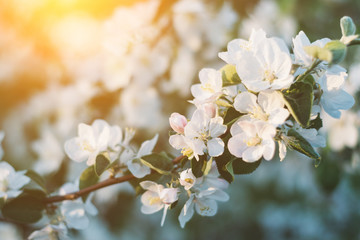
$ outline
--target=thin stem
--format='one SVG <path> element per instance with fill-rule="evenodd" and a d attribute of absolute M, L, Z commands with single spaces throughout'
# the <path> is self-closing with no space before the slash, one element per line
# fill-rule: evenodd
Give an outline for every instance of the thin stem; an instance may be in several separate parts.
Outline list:
<path fill-rule="evenodd" d="M 322 62 L 323 61 L 316 59 L 318 60 L 315 60 L 311 66 L 306 72 L 299 76 L 297 80 L 295 81 L 299 81 L 305 78 Z"/>
<path fill-rule="evenodd" d="M 116 184 L 129 181 L 135 178 L 135 176 L 131 174 L 127 175 L 115 178 L 113 177 L 88 187 L 80 190 L 79 191 L 70 193 L 63 195 L 52 196 L 45 199 L 44 198 L 44 203 L 49 204 L 66 200 L 74 200 L 82 196 L 90 193 L 99 189 Z M 173 164 L 178 164 L 185 156 L 182 155 L 177 157 L 172 160 Z"/>
<path fill-rule="evenodd" d="M 48 204 L 56 202 L 58 202 L 66 200 L 74 200 L 80 197 L 89 193 L 108 186 L 124 182 L 129 181 L 135 178 L 132 174 L 128 174 L 130 175 L 127 175 L 115 178 L 110 178 L 91 186 L 80 190 L 76 192 L 74 192 L 64 195 L 52 196 L 45 199 L 44 198 L 44 203 Z"/>

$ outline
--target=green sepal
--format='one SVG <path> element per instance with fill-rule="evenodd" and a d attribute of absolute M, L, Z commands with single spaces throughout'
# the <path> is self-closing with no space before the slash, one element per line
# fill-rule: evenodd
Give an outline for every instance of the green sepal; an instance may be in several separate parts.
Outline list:
<path fill-rule="evenodd" d="M 102 173 L 108 169 L 111 164 L 111 162 L 108 156 L 105 156 L 109 154 L 105 153 L 103 154 L 101 154 L 97 155 L 94 166 L 95 173 L 98 177 L 101 176 Z"/>
<path fill-rule="evenodd" d="M 170 175 L 173 167 L 173 164 L 170 157 L 164 152 L 162 153 L 155 153 L 141 157 L 140 162 L 145 165 L 159 173 L 165 175 Z"/>
<path fill-rule="evenodd" d="M 27 224 L 34 223 L 38 221 L 42 218 L 42 213 L 46 206 L 44 202 L 46 195 L 43 191 L 39 190 L 35 190 L 25 189 L 22 194 L 17 197 L 13 199 L 6 201 L 2 209 L 2 213 L 4 217 L 18 222 Z"/>
<path fill-rule="evenodd" d="M 304 49 L 306 53 L 314 58 L 322 60 L 330 63 L 331 62 L 333 58 L 332 53 L 329 49 L 318 47 L 320 46 L 311 45 L 309 46 L 305 46 Z"/>
<path fill-rule="evenodd" d="M 220 70 L 222 77 L 223 87 L 240 84 L 241 82 L 241 80 L 237 73 L 236 68 L 234 65 L 228 64 L 221 68 Z"/>
<path fill-rule="evenodd" d="M 80 190 L 91 186 L 95 184 L 99 181 L 99 176 L 96 174 L 94 165 L 91 165 L 82 172 L 80 176 L 79 183 L 79 188 Z M 85 202 L 89 194 L 87 194 L 82 196 L 82 200 Z"/>
<path fill-rule="evenodd" d="M 296 131 L 293 129 L 289 129 L 287 135 L 287 136 L 291 138 L 287 138 L 285 142 L 286 142 L 288 146 L 297 151 L 315 160 L 315 167 L 318 167 L 321 161 L 321 156 L 317 153 L 309 142 Z"/>
<path fill-rule="evenodd" d="M 300 81 L 301 82 L 296 82 L 287 90 L 283 91 L 283 95 L 285 100 L 286 105 L 291 114 L 298 123 L 305 129 L 309 124 L 313 102 L 313 89 L 312 85 L 306 82 Z"/>

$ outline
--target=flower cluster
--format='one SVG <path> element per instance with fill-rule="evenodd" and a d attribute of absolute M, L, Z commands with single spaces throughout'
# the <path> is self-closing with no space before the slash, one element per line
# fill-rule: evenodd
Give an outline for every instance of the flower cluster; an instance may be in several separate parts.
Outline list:
<path fill-rule="evenodd" d="M 30 235 L 30 239 L 54 236 L 66 238 L 67 228 L 84 229 L 89 225 L 89 216 L 97 215 L 98 211 L 92 203 L 92 191 L 128 180 L 138 193 L 142 193 L 141 200 L 141 213 L 150 214 L 163 210 L 161 225 L 163 227 L 167 212 L 179 203 L 184 203 L 178 219 L 183 228 L 196 212 L 202 216 L 214 216 L 217 212 L 217 201 L 224 202 L 229 200 L 229 195 L 224 191 L 233 180 L 235 175 L 252 173 L 261 163 L 262 159 L 274 160 L 277 142 L 280 161 L 284 159 L 288 148 L 295 150 L 315 160 L 315 165 L 319 164 L 321 158 L 315 148 L 325 146 L 325 139 L 318 132 L 322 125 L 323 112 L 334 118 L 339 118 L 341 114 L 340 110 L 348 110 L 354 103 L 354 98 L 344 90 L 344 85 L 347 75 L 346 71 L 338 65 L 345 57 L 347 47 L 357 39 L 350 20 L 342 19 L 342 40 L 319 39 L 312 44 L 302 31 L 294 39 L 291 53 L 284 40 L 267 36 L 263 30 L 252 30 L 249 40 L 235 39 L 229 43 L 226 52 L 219 53 L 219 57 L 227 64 L 219 70 L 207 68 L 200 71 L 199 76 L 200 82 L 191 86 L 191 92 L 194 98 L 191 102 L 195 107 L 190 120 L 178 113 L 171 114 L 169 121 L 172 130 L 169 139 L 170 145 L 181 153 L 177 158 L 167 152 L 153 153 L 159 135 L 141 143 L 138 149 L 131 143 L 135 133 L 132 129 L 123 129 L 116 125 L 111 126 L 106 121 L 98 119 L 90 125 L 80 123 L 78 127 L 78 136 L 67 140 L 64 145 L 65 152 L 70 159 L 76 162 L 86 162 L 87 167 L 81 174 L 76 183 L 65 183 L 58 192 L 59 196 L 49 195 L 42 178 L 34 172 L 26 171 L 17 172 L 6 162 L 0 162 L 0 196 L 4 202 L 2 212 L 5 217 L 30 223 L 38 222 L 42 218 L 45 208 L 51 223 Z M 21 214 L 22 210 L 29 212 L 30 218 Z M 0 143 L 5 135 L 0 131 Z M 104 182 L 101 177 L 108 177 Z M 3 154 L 0 148 L 0 159 Z M 29 184 L 34 186 L 24 188 Z"/>

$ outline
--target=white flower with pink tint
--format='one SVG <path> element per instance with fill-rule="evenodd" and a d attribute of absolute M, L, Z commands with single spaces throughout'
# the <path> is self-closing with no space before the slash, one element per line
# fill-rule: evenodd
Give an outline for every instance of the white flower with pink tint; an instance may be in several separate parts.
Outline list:
<path fill-rule="evenodd" d="M 161 222 L 161 226 L 163 226 L 168 208 L 172 205 L 171 204 L 178 200 L 178 188 L 165 188 L 161 185 L 151 181 L 144 181 L 139 184 L 143 189 L 147 190 L 141 197 L 142 206 L 140 211 L 145 214 L 151 214 L 159 211 L 164 208 L 163 216 Z"/>
<path fill-rule="evenodd" d="M 228 144 L 228 148 L 231 154 L 237 157 L 242 159 L 247 162 L 254 162 L 258 160 L 262 157 L 267 160 L 271 160 L 273 158 L 275 151 L 275 145 L 274 138 L 276 133 L 276 129 L 274 126 L 262 121 L 239 121 L 232 126 L 231 131 L 232 136 L 229 140 Z"/>

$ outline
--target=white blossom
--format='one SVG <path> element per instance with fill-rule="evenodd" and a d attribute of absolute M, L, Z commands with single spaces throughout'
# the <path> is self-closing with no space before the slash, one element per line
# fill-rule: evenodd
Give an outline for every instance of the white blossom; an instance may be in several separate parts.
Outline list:
<path fill-rule="evenodd" d="M 210 156 L 219 156 L 223 153 L 224 149 L 224 142 L 218 137 L 226 132 L 226 127 L 223 123 L 223 119 L 220 117 L 211 118 L 207 115 L 205 111 L 201 109 L 197 109 L 194 113 L 191 119 L 185 127 L 184 130 L 184 135 L 174 135 L 170 136 L 169 143 L 176 149 L 182 149 L 182 153 L 190 158 L 195 157 L 198 161 L 199 155 L 203 155 L 206 150 Z"/>
<path fill-rule="evenodd" d="M 143 189 L 147 190 L 141 197 L 142 206 L 140 211 L 145 214 L 151 214 L 159 211 L 164 208 L 163 216 L 161 222 L 161 226 L 163 226 L 166 217 L 166 213 L 171 204 L 178 200 L 178 188 L 165 188 L 161 185 L 151 181 L 144 181 L 139 184 Z"/>
<path fill-rule="evenodd" d="M 293 82 L 294 77 L 290 74 L 292 66 L 292 61 L 288 50 L 285 44 L 282 40 L 273 38 L 265 38 L 259 42 L 254 50 L 240 56 L 236 60 L 236 70 L 243 84 L 250 90 L 256 92 L 262 91 L 267 89 L 280 90 L 278 89 L 288 88 Z"/>
<path fill-rule="evenodd" d="M 30 182 L 30 178 L 26 176 L 25 175 L 25 171 L 18 171 L 16 172 L 12 166 L 6 162 L 0 162 L 0 198 L 14 198 L 21 194 L 22 192 L 20 189 Z"/>
<path fill-rule="evenodd" d="M 247 162 L 254 162 L 258 160 L 263 156 L 265 160 L 272 160 L 275 150 L 275 143 L 273 138 L 275 137 L 276 131 L 275 127 L 262 121 L 245 121 L 239 121 L 232 125 L 231 132 L 232 136 L 229 140 L 228 144 L 228 148 L 231 154 L 242 159 Z"/>
<path fill-rule="evenodd" d="M 213 69 L 207 68 L 203 68 L 199 73 L 200 84 L 194 84 L 191 88 L 191 92 L 195 99 L 204 100 L 211 98 L 215 98 L 221 95 L 222 91 L 222 79 L 220 71 Z"/>
<path fill-rule="evenodd" d="M 184 186 L 185 190 L 188 190 L 193 187 L 196 182 L 196 177 L 193 175 L 192 170 L 191 168 L 185 170 L 180 173 L 180 176 L 179 180 L 181 185 Z"/>
<path fill-rule="evenodd" d="M 29 235 L 28 240 L 46 240 L 51 239 L 66 240 L 70 239 L 67 234 L 67 230 L 66 226 L 62 223 L 60 223 L 57 225 L 50 224 L 39 230 L 35 231 Z"/>
<path fill-rule="evenodd" d="M 180 223 L 181 227 L 184 228 L 185 224 L 191 219 L 194 213 L 194 208 L 199 215 L 204 216 L 214 216 L 217 212 L 217 201 L 222 201 L 224 202 L 229 200 L 229 196 L 221 190 L 214 188 L 208 188 L 208 189 L 198 192 L 191 194 L 189 198 L 182 209 L 180 214 L 178 218 Z"/>
<path fill-rule="evenodd" d="M 310 43 L 310 41 L 306 35 L 303 31 L 300 31 L 298 35 L 293 40 L 293 50 L 295 58 L 295 63 L 299 64 L 304 67 L 310 67 L 313 63 L 314 60 L 312 56 L 308 55 L 304 49 L 304 47 L 309 46 L 317 46 L 323 48 L 326 44 L 327 43 L 331 41 L 330 39 L 326 38 L 321 39 L 316 41 L 312 43 Z"/>
<path fill-rule="evenodd" d="M 106 121 L 102 120 L 95 120 L 91 126 L 86 124 L 80 123 L 78 127 L 78 137 L 76 137 L 66 141 L 64 146 L 66 154 L 74 161 L 79 162 L 87 161 L 87 165 L 91 165 L 95 163 L 96 156 L 101 152 L 107 150 L 109 142 L 110 136 L 110 127 Z"/>
<path fill-rule="evenodd" d="M 283 124 L 289 115 L 289 111 L 284 108 L 284 101 L 282 96 L 279 92 L 275 91 L 262 91 L 257 97 L 255 94 L 248 92 L 242 92 L 238 94 L 234 101 L 234 108 L 238 111 L 242 113 L 247 113 L 251 119 L 256 119 L 261 120 L 267 122 L 276 126 Z"/>
<path fill-rule="evenodd" d="M 345 79 L 347 75 L 345 71 L 342 67 L 335 65 L 326 72 L 318 81 L 321 87 L 322 93 L 320 102 L 326 113 L 335 118 L 340 118 L 341 114 L 340 110 L 348 110 L 353 106 L 355 102 L 354 98 L 343 89 L 344 87 Z"/>
<path fill-rule="evenodd" d="M 151 154 L 156 144 L 158 139 L 158 135 L 154 135 L 153 139 L 143 142 L 140 148 L 136 154 L 133 153 L 132 150 L 127 150 L 120 158 L 121 161 L 127 164 L 129 170 L 134 176 L 138 178 L 142 178 L 147 175 L 151 173 L 151 169 L 147 166 L 141 163 L 140 158 L 146 155 L 147 155 Z"/>

